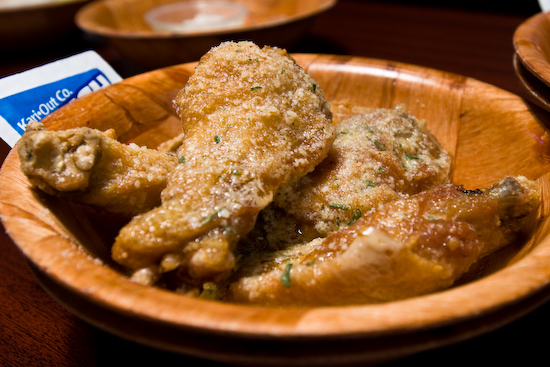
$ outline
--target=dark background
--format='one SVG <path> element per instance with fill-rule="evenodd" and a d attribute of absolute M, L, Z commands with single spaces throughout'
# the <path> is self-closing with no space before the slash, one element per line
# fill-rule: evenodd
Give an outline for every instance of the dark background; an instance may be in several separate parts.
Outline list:
<path fill-rule="evenodd" d="M 502 0 L 498 1 L 494 0 L 464 0 L 460 1 L 430 0 L 402 1 L 396 0 L 387 0 L 386 3 L 406 4 L 445 8 L 468 9 L 479 11 L 497 12 L 519 14 L 533 14 L 541 11 L 537 0 L 523 1 L 506 1 Z M 373 2 L 371 1 L 363 0 L 366 2 Z"/>

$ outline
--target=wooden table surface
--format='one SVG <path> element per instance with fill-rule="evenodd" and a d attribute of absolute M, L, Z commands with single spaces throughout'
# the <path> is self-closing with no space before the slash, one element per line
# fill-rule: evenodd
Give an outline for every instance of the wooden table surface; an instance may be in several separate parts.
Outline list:
<path fill-rule="evenodd" d="M 417 2 L 340 0 L 336 6 L 317 19 L 309 35 L 292 52 L 304 52 L 346 54 L 406 62 L 466 75 L 508 90 L 525 98 L 526 94 L 515 76 L 512 65 L 512 38 L 515 28 L 524 20 L 539 11 L 536 1 L 524 2 L 519 9 L 504 9 L 499 1 L 484 2 L 485 9 L 468 8 L 460 1 L 461 7 L 453 7 L 452 2 L 446 2 L 446 7 L 432 5 L 442 2 Z M 0 342 L 0 366 L 144 366 L 165 364 L 171 366 L 224 366 L 219 363 L 163 352 L 124 340 L 100 330 L 73 316 L 42 290 L 30 272 L 24 258 L 2 227 L 0 231 Z M 550 327 L 550 304 L 546 304 L 519 319 L 492 332 L 449 346 L 426 352 L 388 364 L 387 366 L 403 366 L 417 362 L 427 366 L 438 366 L 449 362 L 479 365 L 503 363 L 529 365 L 539 364 L 547 358 L 546 343 L 546 329 Z M 143 72 L 118 57 L 115 51 L 82 33 L 76 31 L 61 44 L 41 50 L 34 47 L 30 50 L 13 52 L 0 58 L 0 77 L 8 75 L 88 49 L 95 49 L 124 77 Z M 10 148 L 0 140 L 0 163 L 4 160 Z M 495 5 L 492 11 L 488 5 Z"/>

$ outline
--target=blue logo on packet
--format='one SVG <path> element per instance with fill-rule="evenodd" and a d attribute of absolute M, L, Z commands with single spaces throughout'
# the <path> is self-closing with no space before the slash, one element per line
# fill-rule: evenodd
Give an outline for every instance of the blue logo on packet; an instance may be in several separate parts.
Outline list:
<path fill-rule="evenodd" d="M 97 69 L 91 69 L 91 70 L 25 91 L 0 99 L 0 115 L 21 135 L 30 121 L 39 121 L 52 112 L 74 99 L 82 96 L 107 85 L 112 84 L 103 72 Z"/>

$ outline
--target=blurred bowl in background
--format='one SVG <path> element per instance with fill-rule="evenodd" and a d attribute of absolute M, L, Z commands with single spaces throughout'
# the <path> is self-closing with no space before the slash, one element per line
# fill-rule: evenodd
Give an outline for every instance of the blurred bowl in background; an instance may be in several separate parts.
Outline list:
<path fill-rule="evenodd" d="M 526 20 L 518 26 L 514 33 L 513 40 L 513 44 L 520 61 L 530 72 L 550 87 L 550 13 L 541 12 L 534 15 Z"/>
<path fill-rule="evenodd" d="M 518 78 L 532 98 L 535 103 L 550 111 L 550 12 L 541 12 L 532 16 L 519 25 L 514 33 L 513 39 L 513 43 L 515 51 L 514 58 L 514 67 Z"/>
<path fill-rule="evenodd" d="M 151 14 L 165 6 L 182 6 L 186 3 L 197 3 L 197 1 L 165 0 L 97 0 L 83 7 L 76 16 L 76 24 L 84 31 L 105 40 L 130 62 L 145 69 L 152 69 L 197 60 L 213 46 L 227 40 L 250 40 L 260 45 L 270 45 L 290 48 L 306 34 L 316 16 L 336 5 L 337 0 L 237 0 L 223 1 L 247 7 L 247 12 L 242 21 L 236 21 L 241 25 L 231 22 L 221 27 L 204 27 L 167 30 L 151 26 Z M 220 1 L 198 1 L 210 5 Z M 200 18 L 193 20 L 195 24 L 201 22 Z M 212 21 L 213 16 L 205 16 Z M 205 11 L 201 11 L 203 20 Z"/>
<path fill-rule="evenodd" d="M 0 1 L 0 47 L 5 50 L 28 49 L 38 46 L 45 47 L 51 44 L 61 42 L 63 38 L 76 29 L 74 18 L 77 12 L 88 0 L 29 0 L 25 1 L 17 0 Z"/>

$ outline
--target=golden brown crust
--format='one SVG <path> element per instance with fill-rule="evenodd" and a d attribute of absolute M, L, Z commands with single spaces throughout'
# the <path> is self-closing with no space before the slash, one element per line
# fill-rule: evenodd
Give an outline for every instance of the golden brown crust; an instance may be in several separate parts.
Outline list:
<path fill-rule="evenodd" d="M 383 203 L 418 193 L 422 191 L 448 182 L 451 169 L 451 158 L 436 139 L 427 129 L 424 123 L 418 120 L 407 111 L 404 106 L 399 106 L 394 109 L 378 109 L 348 118 L 336 126 L 337 136 L 326 159 L 311 173 L 294 185 L 286 186 L 278 192 L 271 207 L 262 216 L 267 237 L 271 247 L 290 242 L 306 242 L 318 236 L 325 236 L 330 232 L 347 226 L 372 209 Z M 291 227 L 295 231 L 287 231 Z"/>
<path fill-rule="evenodd" d="M 317 239 L 305 245 L 298 245 L 282 251 L 263 254 L 257 257 L 252 256 L 245 260 L 230 289 L 229 299 L 236 302 L 272 305 L 342 305 L 391 301 L 424 294 L 449 287 L 480 258 L 514 242 L 520 231 L 526 227 L 539 206 L 540 198 L 538 189 L 534 183 L 522 177 L 507 177 L 489 189 L 472 191 L 450 184 L 426 191 L 406 199 L 401 199 L 382 205 L 360 219 L 351 227 L 334 232 L 324 239 Z"/>
<path fill-rule="evenodd" d="M 30 124 L 17 145 L 22 170 L 33 184 L 47 193 L 96 207 L 103 210 L 130 216 L 149 210 L 160 203 L 160 193 L 165 186 L 168 173 L 177 163 L 177 158 L 154 150 L 139 147 L 135 144 L 125 145 L 115 140 L 113 131 L 103 132 L 85 127 L 58 131 L 48 131 L 39 123 Z"/>
<path fill-rule="evenodd" d="M 234 260 L 232 252 L 236 242 L 253 227 L 258 212 L 271 202 L 275 191 L 288 182 L 297 180 L 312 170 L 325 157 L 334 138 L 329 106 L 315 82 L 282 50 L 268 47 L 261 49 L 249 42 L 227 42 L 213 49 L 202 58 L 186 86 L 177 96 L 175 102 L 178 113 L 182 119 L 185 138 L 177 153 L 181 162 L 170 175 L 168 185 L 162 193 L 162 205 L 146 214 L 136 217 L 120 232 L 113 247 L 113 258 L 124 265 L 136 269 L 162 263 L 167 254 L 183 254 L 180 265 L 187 269 L 189 277 L 201 280 L 217 280 L 231 270 Z"/>

